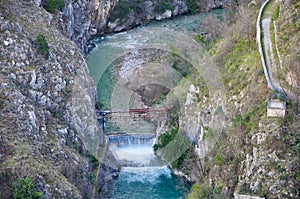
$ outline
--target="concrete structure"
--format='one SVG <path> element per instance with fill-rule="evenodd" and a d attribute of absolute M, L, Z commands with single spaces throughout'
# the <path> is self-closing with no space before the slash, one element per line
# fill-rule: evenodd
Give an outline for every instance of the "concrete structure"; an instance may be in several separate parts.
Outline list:
<path fill-rule="evenodd" d="M 240 194 L 234 193 L 234 199 L 265 199 L 265 197 L 252 196 Z"/>
<path fill-rule="evenodd" d="M 267 114 L 268 117 L 285 117 L 286 106 L 286 102 L 284 101 L 282 101 L 278 99 L 268 99 Z"/>

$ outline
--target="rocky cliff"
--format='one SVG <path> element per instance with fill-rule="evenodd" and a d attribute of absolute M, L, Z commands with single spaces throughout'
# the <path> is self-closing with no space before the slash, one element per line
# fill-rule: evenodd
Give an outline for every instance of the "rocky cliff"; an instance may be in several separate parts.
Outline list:
<path fill-rule="evenodd" d="M 266 111 L 267 107 L 266 99 L 272 93 L 268 88 L 261 64 L 256 41 L 255 28 L 257 14 L 262 1 L 252 1 L 251 4 L 247 4 L 236 10 L 237 19 L 225 28 L 221 39 L 210 50 L 221 71 L 226 91 L 226 99 L 227 120 L 226 127 L 211 151 L 203 158 L 198 158 L 199 164 L 185 164 L 184 171 L 190 170 L 190 177 L 195 174 L 195 168 L 199 168 L 197 182 L 193 187 L 191 193 L 188 198 L 234 198 L 238 199 L 257 198 L 299 198 L 299 180 L 300 176 L 299 153 L 299 114 L 297 106 L 298 102 L 292 99 L 287 101 L 287 114 L 285 118 L 277 118 L 267 117 Z M 288 27 L 291 32 L 284 28 L 278 29 L 277 34 L 287 42 L 289 46 L 281 44 L 282 59 L 291 61 L 298 65 L 294 59 L 298 51 L 289 51 L 297 48 L 298 37 L 291 37 L 294 43 L 284 35 L 288 34 L 299 35 L 299 29 L 295 30 L 299 25 L 299 19 L 295 14 L 300 5 L 297 1 L 280 2 L 280 13 L 279 20 L 283 26 Z M 213 132 L 209 133 L 210 125 L 204 125 L 204 134 L 205 139 L 200 137 L 197 144 L 201 146 L 208 136 L 214 136 Z M 287 76 L 291 68 L 290 64 L 282 65 L 282 73 Z M 187 163 L 198 162 L 191 158 Z M 215 116 L 209 113 L 209 120 Z M 294 68 L 294 76 L 298 77 Z M 193 151 L 197 152 L 197 146 Z M 201 108 L 200 112 L 204 112 Z"/>
<path fill-rule="evenodd" d="M 106 3 L 109 5 L 116 5 L 114 6 L 106 6 L 106 8 L 112 8 L 109 12 L 105 11 L 107 18 L 99 22 L 99 20 L 92 19 L 92 23 L 96 28 L 100 34 L 106 33 L 117 32 L 130 29 L 137 26 L 148 22 L 151 20 L 162 20 L 176 16 L 189 13 L 195 14 L 201 12 L 206 12 L 212 9 L 218 8 L 222 8 L 230 6 L 232 0 L 207 0 L 203 1 L 191 0 L 150 0 L 146 1 L 136 0 L 131 1 L 127 0 L 119 0 L 118 2 Z M 105 21 L 106 23 L 101 22 Z"/>
<path fill-rule="evenodd" d="M 147 1 L 135 0 L 103 0 L 105 1 L 95 0 L 89 1 L 83 0 L 75 1 L 69 0 L 65 0 L 65 5 L 62 10 L 55 13 L 54 14 L 57 20 L 57 24 L 65 35 L 77 44 L 81 49 L 81 50 L 85 55 L 87 52 L 87 46 L 88 40 L 95 36 L 99 36 L 115 32 L 127 30 L 147 22 L 154 19 L 157 20 L 161 20 L 182 14 L 204 12 L 216 8 L 228 7 L 231 3 L 231 0 L 207 0 L 203 1 L 191 0 L 151 0 Z M 37 5 L 44 5 L 46 1 L 36 1 Z"/>
<path fill-rule="evenodd" d="M 0 97 L 1 103 L 0 130 L 0 198 L 12 198 L 12 194 L 22 194 L 22 179 L 32 179 L 33 189 L 43 194 L 43 198 L 92 198 L 92 193 L 97 198 L 106 197 L 107 190 L 106 186 L 112 174 L 104 173 L 109 170 L 117 170 L 111 159 L 99 163 L 105 152 L 105 144 L 102 131 L 98 127 L 94 111 L 94 84 L 89 76 L 86 62 L 77 47 L 56 28 L 56 22 L 51 14 L 38 6 L 39 2 L 5 0 L 0 2 L 0 50 L 1 84 Z M 46 39 L 42 47 L 48 51 L 47 56 L 41 52 L 40 44 L 37 39 L 40 34 Z M 104 184 L 102 181 L 105 176 L 107 180 Z M 103 168 L 100 174 L 98 174 L 99 168 Z"/>

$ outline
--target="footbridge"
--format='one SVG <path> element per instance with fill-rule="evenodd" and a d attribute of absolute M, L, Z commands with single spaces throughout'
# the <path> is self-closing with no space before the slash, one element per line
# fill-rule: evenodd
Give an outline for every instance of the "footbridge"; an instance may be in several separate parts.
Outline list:
<path fill-rule="evenodd" d="M 121 119 L 132 118 L 130 119 L 136 120 L 143 119 L 141 120 L 154 119 L 160 117 L 167 116 L 169 109 L 167 108 L 136 108 L 138 109 L 120 110 L 98 110 L 96 111 L 97 119 L 104 119 L 102 118 L 110 119 L 114 118 Z"/>
<path fill-rule="evenodd" d="M 146 107 L 148 108 L 139 108 L 124 110 L 96 110 L 96 115 L 98 120 L 102 126 L 104 133 L 106 133 L 106 122 L 109 120 L 114 120 L 112 119 L 121 120 L 131 120 L 135 121 L 144 120 L 153 120 L 151 119 L 157 120 L 162 119 L 166 119 L 170 110 L 169 108 L 161 107 L 156 108 L 152 108 Z"/>

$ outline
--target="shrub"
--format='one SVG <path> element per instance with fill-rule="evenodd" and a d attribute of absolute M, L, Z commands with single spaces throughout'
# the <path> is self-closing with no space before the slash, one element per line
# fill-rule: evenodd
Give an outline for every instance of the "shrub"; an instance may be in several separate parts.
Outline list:
<path fill-rule="evenodd" d="M 196 199 L 203 198 L 201 199 L 208 198 L 212 198 L 212 196 L 210 194 L 210 187 L 208 185 L 204 184 L 199 185 L 195 184 L 196 185 L 193 185 L 189 194 L 187 197 L 187 199 Z"/>
<path fill-rule="evenodd" d="M 195 13 L 199 12 L 199 7 L 196 0 L 186 0 L 187 5 L 190 13 L 193 14 L 197 14 Z"/>
<path fill-rule="evenodd" d="M 173 162 L 171 163 L 172 167 L 172 168 L 177 169 L 182 165 L 185 159 L 188 154 L 188 150 L 186 150 L 182 155 Z"/>
<path fill-rule="evenodd" d="M 188 138 L 184 135 L 180 133 L 178 127 L 175 127 L 166 132 L 158 137 L 158 144 L 153 145 L 154 151 L 160 150 L 158 149 L 163 149 L 163 154 L 161 155 L 165 158 L 164 159 L 168 161 L 172 161 L 171 164 L 173 168 L 179 168 L 182 164 L 188 153 L 188 148 L 189 142 Z M 177 158 L 174 161 L 174 157 L 179 157 Z"/>
<path fill-rule="evenodd" d="M 215 163 L 220 166 L 223 164 L 224 160 L 221 153 L 217 153 L 214 157 Z"/>
<path fill-rule="evenodd" d="M 153 145 L 154 151 L 158 151 L 156 150 L 163 148 L 171 142 L 178 132 L 179 129 L 177 128 L 172 128 L 171 130 L 166 132 L 162 134 L 158 137 L 158 141 L 159 143 L 154 145 L 154 147 Z"/>
<path fill-rule="evenodd" d="M 28 176 L 30 177 L 23 178 L 19 178 L 17 182 L 15 183 L 13 183 L 13 198 L 18 199 L 36 199 L 41 198 L 42 194 L 42 193 L 37 191 L 34 187 L 34 182 L 33 184 L 32 176 Z"/>
<path fill-rule="evenodd" d="M 160 0 L 160 2 L 159 0 L 155 6 L 154 11 L 154 12 L 159 14 L 163 14 L 166 10 L 172 10 L 173 8 L 172 6 L 168 1 L 164 0 Z"/>
<path fill-rule="evenodd" d="M 64 0 L 47 0 L 44 6 L 44 7 L 48 12 L 53 13 L 54 13 L 55 10 L 61 10 L 65 5 Z"/>
<path fill-rule="evenodd" d="M 296 146 L 298 151 L 300 152 L 300 141 Z"/>
<path fill-rule="evenodd" d="M 97 168 L 99 164 L 99 160 L 93 155 L 92 154 L 89 158 L 91 163 L 95 169 L 96 168 Z"/>
<path fill-rule="evenodd" d="M 48 43 L 43 34 L 39 34 L 36 38 L 35 43 L 37 50 L 37 52 L 44 56 L 47 60 L 48 59 L 50 54 L 49 52 L 49 48 Z"/>
<path fill-rule="evenodd" d="M 193 39 L 197 41 L 199 43 L 204 43 L 205 41 L 205 37 L 202 35 L 198 33 L 197 33 L 193 35 Z"/>
<path fill-rule="evenodd" d="M 300 171 L 299 169 L 296 173 L 296 180 L 299 181 L 300 181 Z"/>
<path fill-rule="evenodd" d="M 127 19 L 129 15 L 129 14 L 134 8 L 133 9 L 133 4 L 138 3 L 134 1 L 136 0 L 131 1 L 121 0 L 119 0 L 116 5 L 113 11 L 110 19 L 113 21 L 119 18 L 122 20 Z"/>

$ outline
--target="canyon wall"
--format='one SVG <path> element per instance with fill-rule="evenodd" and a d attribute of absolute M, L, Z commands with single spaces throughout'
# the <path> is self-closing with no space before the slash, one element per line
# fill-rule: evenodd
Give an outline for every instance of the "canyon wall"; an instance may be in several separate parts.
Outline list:
<path fill-rule="evenodd" d="M 161 20 L 183 14 L 191 13 L 191 9 L 194 9 L 194 12 L 204 12 L 216 8 L 222 8 L 230 6 L 232 0 L 216 0 L 194 1 L 196 4 L 196 8 L 193 8 L 187 2 L 189 1 L 179 0 L 167 0 L 163 1 L 159 0 L 151 0 L 147 1 L 135 0 L 131 1 L 121 0 L 102 0 L 104 1 L 96 0 L 89 1 L 83 0 L 75 1 L 65 0 L 65 7 L 58 14 L 58 25 L 64 34 L 77 44 L 85 54 L 88 52 L 87 47 L 88 40 L 94 37 L 116 32 L 118 32 L 130 29 L 147 22 L 151 20 Z"/>
<path fill-rule="evenodd" d="M 113 162 L 113 158 L 104 159 L 100 164 L 101 172 L 97 180 L 95 174 L 99 171 L 98 162 L 105 154 L 106 146 L 102 131 L 99 127 L 95 115 L 95 86 L 89 75 L 88 68 L 84 58 L 75 44 L 62 34 L 56 27 L 56 22 L 53 16 L 37 5 L 41 2 L 19 1 L 0 1 L 0 66 L 1 70 L 0 93 L 1 114 L 0 119 L 0 198 L 10 198 L 19 191 L 15 186 L 19 179 L 25 179 L 31 176 L 33 185 L 38 192 L 42 193 L 43 198 L 91 198 L 94 187 L 101 189 L 101 193 L 96 192 L 95 198 L 106 198 L 108 189 L 106 186 L 112 178 L 111 173 L 118 170 Z M 38 35 L 45 38 L 44 43 L 38 43 Z"/>

